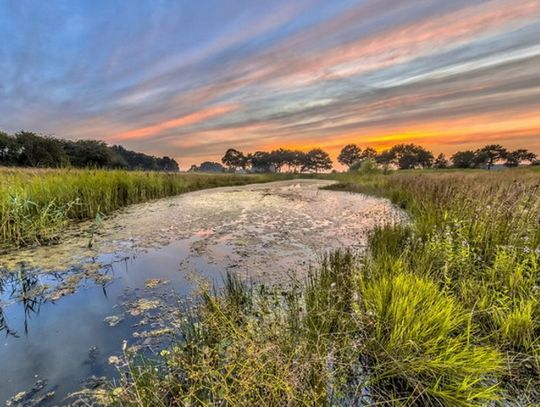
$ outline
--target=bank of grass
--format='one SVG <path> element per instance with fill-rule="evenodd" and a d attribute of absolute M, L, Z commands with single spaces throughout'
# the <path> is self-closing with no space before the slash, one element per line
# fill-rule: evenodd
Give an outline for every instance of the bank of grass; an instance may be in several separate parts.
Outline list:
<path fill-rule="evenodd" d="M 239 185 L 276 180 L 283 178 L 277 175 L 189 174 L 127 171 L 85 170 L 48 170 L 14 169 L 2 168 L 0 172 L 0 251 L 27 245 L 51 243 L 59 239 L 66 226 L 75 221 L 93 219 L 99 214 L 109 214 L 115 210 L 128 205 L 196 190 L 215 187 Z"/>
<path fill-rule="evenodd" d="M 377 229 L 370 238 L 369 253 L 360 259 L 345 251 L 329 254 L 321 266 L 304 283 L 292 283 L 288 289 L 249 286 L 229 275 L 222 292 L 203 291 L 199 303 L 188 311 L 180 325 L 178 341 L 151 361 L 126 351 L 122 380 L 98 396 L 103 404 L 123 406 L 247 405 L 275 406 L 352 405 L 456 406 L 491 405 L 535 405 L 540 402 L 540 323 L 539 286 L 540 204 L 538 171 L 515 170 L 504 172 L 406 172 L 383 175 L 376 172 L 334 175 L 342 182 L 332 189 L 367 193 L 390 198 L 411 214 L 411 224 Z"/>

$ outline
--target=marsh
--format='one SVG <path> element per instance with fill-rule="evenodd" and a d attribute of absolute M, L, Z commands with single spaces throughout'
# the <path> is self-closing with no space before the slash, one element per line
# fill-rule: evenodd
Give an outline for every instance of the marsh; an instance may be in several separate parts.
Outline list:
<path fill-rule="evenodd" d="M 375 227 L 403 222 L 407 217 L 387 200 L 343 192 L 320 190 L 332 182 L 321 180 L 290 180 L 263 184 L 205 190 L 130 206 L 105 219 L 94 232 L 92 248 L 87 245 L 92 222 L 81 223 L 67 233 L 59 245 L 26 248 L 2 257 L 0 264 L 2 271 L 0 328 L 4 333 L 0 363 L 3 367 L 0 382 L 0 399 L 6 400 L 39 384 L 43 388 L 25 395 L 30 404 L 51 392 L 45 403 L 66 404 L 65 396 L 85 386 L 97 386 L 101 381 L 113 379 L 117 373 L 114 363 L 121 350 L 123 341 L 143 352 L 156 352 L 174 336 L 176 318 L 183 302 L 201 284 L 220 284 L 226 272 L 230 271 L 249 281 L 274 285 L 305 277 L 308 270 L 327 252 L 345 247 L 361 252 L 367 243 L 368 232 Z"/>

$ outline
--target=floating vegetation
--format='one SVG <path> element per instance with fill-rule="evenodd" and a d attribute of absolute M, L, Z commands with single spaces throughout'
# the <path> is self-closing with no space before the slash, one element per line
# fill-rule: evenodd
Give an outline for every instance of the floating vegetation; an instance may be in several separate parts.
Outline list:
<path fill-rule="evenodd" d="M 108 324 L 108 325 L 112 327 L 116 326 L 121 323 L 124 319 L 123 315 L 112 315 L 114 316 L 109 316 L 104 319 L 104 322 Z"/>
<path fill-rule="evenodd" d="M 36 407 L 41 405 L 48 400 L 52 399 L 56 393 L 54 391 L 50 391 L 44 394 L 38 395 L 47 385 L 47 381 L 39 379 L 29 391 L 20 392 L 6 401 L 6 406 L 21 407 Z"/>
<path fill-rule="evenodd" d="M 159 287 L 157 286 L 165 285 L 170 283 L 171 282 L 167 280 L 155 279 L 147 279 L 145 282 L 145 286 L 148 288 L 153 289 Z"/>
<path fill-rule="evenodd" d="M 150 310 L 155 309 L 161 306 L 163 304 L 159 300 L 142 298 L 129 304 L 128 305 L 128 312 L 133 316 L 137 316 L 142 314 Z"/>

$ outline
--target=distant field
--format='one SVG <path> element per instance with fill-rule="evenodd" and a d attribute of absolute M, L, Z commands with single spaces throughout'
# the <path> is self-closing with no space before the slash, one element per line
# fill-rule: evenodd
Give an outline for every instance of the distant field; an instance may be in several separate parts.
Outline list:
<path fill-rule="evenodd" d="M 127 205 L 201 189 L 269 181 L 284 178 L 277 175 L 192 174 L 101 170 L 76 170 L 24 169 L 0 168 L 0 248 L 5 250 L 11 248 L 33 244 L 44 244 L 59 239 L 64 228 L 73 221 L 93 219 Z"/>

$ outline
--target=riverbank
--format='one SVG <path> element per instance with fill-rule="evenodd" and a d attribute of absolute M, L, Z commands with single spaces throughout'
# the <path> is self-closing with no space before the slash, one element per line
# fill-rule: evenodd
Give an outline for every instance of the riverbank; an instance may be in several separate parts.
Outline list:
<path fill-rule="evenodd" d="M 75 222 L 83 220 L 94 220 L 99 223 L 104 215 L 110 214 L 117 209 L 133 204 L 202 189 L 265 182 L 288 178 L 287 175 L 265 174 L 242 175 L 228 174 L 196 174 L 101 170 L 43 170 L 0 168 L 0 254 L 20 247 L 54 243 L 60 240 L 67 227 Z"/>

